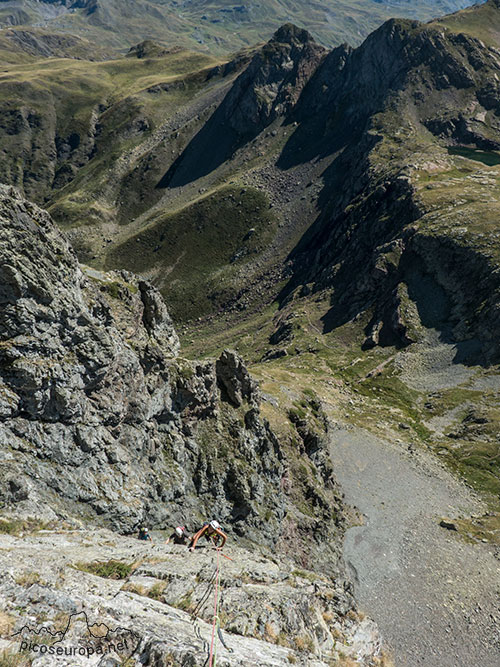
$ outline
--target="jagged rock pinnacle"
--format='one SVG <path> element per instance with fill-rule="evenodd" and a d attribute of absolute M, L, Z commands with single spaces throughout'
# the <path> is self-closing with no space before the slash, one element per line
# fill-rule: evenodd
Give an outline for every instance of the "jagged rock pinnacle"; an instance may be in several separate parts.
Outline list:
<path fill-rule="evenodd" d="M 282 43 L 290 43 L 288 44 L 299 43 L 305 44 L 308 42 L 313 42 L 315 41 L 311 34 L 306 30 L 302 29 L 291 23 L 286 23 L 275 32 L 273 36 L 273 40 Z"/>

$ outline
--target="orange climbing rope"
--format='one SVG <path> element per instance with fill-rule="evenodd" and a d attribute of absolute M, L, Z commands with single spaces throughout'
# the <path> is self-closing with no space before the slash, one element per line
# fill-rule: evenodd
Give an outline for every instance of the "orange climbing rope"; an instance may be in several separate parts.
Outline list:
<path fill-rule="evenodd" d="M 218 621 L 218 593 L 219 587 L 220 565 L 220 550 L 221 549 L 217 548 L 217 565 L 215 583 L 214 608 L 214 616 L 213 621 L 211 641 L 209 663 L 209 667 L 216 667 L 216 651 L 215 634 Z"/>

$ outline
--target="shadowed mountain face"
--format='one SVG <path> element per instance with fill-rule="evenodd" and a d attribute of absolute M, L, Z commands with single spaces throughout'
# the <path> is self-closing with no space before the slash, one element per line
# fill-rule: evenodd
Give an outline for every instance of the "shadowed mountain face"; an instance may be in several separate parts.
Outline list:
<path fill-rule="evenodd" d="M 40 0 L 3 0 L 0 4 L 0 26 L 33 25 L 83 36 L 106 47 L 125 48 L 145 38 L 152 38 L 170 46 L 174 44 L 222 53 L 253 44 L 270 37 L 277 25 L 290 21 L 307 28 L 324 44 L 329 46 L 346 41 L 356 45 L 371 31 L 392 15 L 426 20 L 471 5 L 469 0 L 394 0 L 386 3 L 373 0 L 324 0 L 324 2 L 271 0 L 236 3 L 225 0 L 208 1 L 174 0 Z"/>
<path fill-rule="evenodd" d="M 448 145 L 471 145 L 493 157 L 500 148 L 499 104 L 495 86 L 499 64 L 494 39 L 486 44 L 468 33 L 453 34 L 444 20 L 425 27 L 413 22 L 390 21 L 369 37 L 361 47 L 347 55 L 333 52 L 316 71 L 294 114 L 300 125 L 280 156 L 280 164 L 287 169 L 301 160 L 299 146 L 309 134 L 320 141 L 319 155 L 337 155 L 324 174 L 325 186 L 320 197 L 321 213 L 293 254 L 297 275 L 283 292 L 289 295 L 295 283 L 313 283 L 314 289 L 333 288 L 332 307 L 323 319 L 326 332 L 373 308 L 373 317 L 367 326 L 367 344 L 409 344 L 417 334 L 410 320 L 408 297 L 416 306 L 419 324 L 439 329 L 444 339 L 450 341 L 477 337 L 486 342 L 486 358 L 498 358 L 495 331 L 497 325 L 499 284 L 492 262 L 498 261 L 496 237 L 489 249 L 481 242 L 488 218 L 492 219 L 498 202 L 490 197 L 497 171 L 482 172 L 478 156 L 475 168 L 461 158 L 456 163 L 448 157 L 461 151 L 442 150 Z M 488 39 L 487 29 L 499 26 L 499 4 L 495 1 L 462 16 L 464 27 L 470 19 L 485 30 L 479 35 Z M 455 190 L 441 190 L 445 197 L 449 193 L 451 207 L 443 211 L 443 199 L 437 203 L 434 192 L 441 178 L 447 186 L 455 175 L 467 201 L 454 202 Z M 425 311 L 424 299 L 448 301 L 440 317 L 430 317 Z M 484 220 L 480 207 L 487 196 L 491 207 Z M 487 299 L 488 307 L 474 310 L 478 299 Z M 416 286 L 427 281 L 434 286 L 419 291 Z M 481 196 L 473 185 L 479 182 L 485 189 Z M 464 214 L 469 234 L 464 234 Z M 309 150 L 308 159 L 314 159 L 314 151 Z"/>
<path fill-rule="evenodd" d="M 316 43 L 308 32 L 297 28 L 291 24 L 287 24 L 276 32 L 272 40 L 256 53 L 251 62 L 229 91 L 220 105 L 159 183 L 158 188 L 186 185 L 213 171 L 230 158 L 234 152 L 254 139 L 277 118 L 286 117 L 294 107 L 308 81 L 328 51 Z"/>

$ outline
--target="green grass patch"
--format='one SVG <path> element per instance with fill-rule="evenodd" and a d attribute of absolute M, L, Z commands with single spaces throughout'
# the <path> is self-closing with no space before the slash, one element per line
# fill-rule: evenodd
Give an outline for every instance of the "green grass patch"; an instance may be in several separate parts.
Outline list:
<path fill-rule="evenodd" d="M 176 607 L 184 611 L 188 612 L 192 610 L 193 606 L 193 604 L 192 591 L 189 592 L 183 596 L 180 601 L 175 604 Z"/>
<path fill-rule="evenodd" d="M 294 406 L 288 410 L 288 416 L 291 422 L 295 424 L 295 423 L 305 420 L 307 416 L 307 411 L 301 406 Z"/>
<path fill-rule="evenodd" d="M 136 566 L 134 563 L 130 564 L 115 560 L 110 560 L 106 562 L 77 563 L 75 567 L 79 570 L 85 572 L 104 578 L 110 579 L 121 580 L 128 578 L 134 570 Z"/>
<path fill-rule="evenodd" d="M 18 536 L 22 534 L 30 534 L 50 527 L 50 522 L 45 522 L 34 519 L 12 519 L 0 518 L 0 533 Z"/>
<path fill-rule="evenodd" d="M 257 190 L 250 188 L 240 188 L 228 186 L 214 192 L 198 200 L 177 212 L 163 214 L 151 222 L 148 228 L 112 249 L 107 260 L 107 268 L 120 268 L 124 266 L 138 273 L 153 273 L 157 284 L 168 302 L 171 313 L 177 321 L 188 319 L 216 311 L 242 287 L 246 280 L 240 273 L 241 269 L 264 250 L 274 235 L 275 219 L 269 208 L 267 197 Z"/>
<path fill-rule="evenodd" d="M 432 393 L 428 396 L 427 409 L 430 414 L 440 416 L 453 409 L 459 406 L 467 404 L 469 402 L 475 403 L 480 401 L 484 396 L 484 392 L 472 390 L 462 387 L 453 388 Z"/>
<path fill-rule="evenodd" d="M 117 281 L 113 281 L 107 282 L 103 281 L 101 284 L 101 290 L 110 296 L 115 299 L 120 299 L 122 296 L 124 288 L 129 290 L 133 293 L 138 293 L 138 288 L 133 285 L 129 283 L 122 283 Z"/>
<path fill-rule="evenodd" d="M 445 460 L 450 467 L 463 478 L 475 489 L 481 493 L 492 509 L 500 509 L 500 449 L 497 442 L 485 442 L 470 440 L 451 441 L 445 443 L 441 440 L 436 445 L 435 449 L 439 451 L 440 457 Z"/>
<path fill-rule="evenodd" d="M 37 583 L 40 583 L 41 579 L 40 574 L 34 571 L 28 571 L 30 572 L 25 572 L 19 575 L 15 578 L 16 584 L 27 588 Z"/>
<path fill-rule="evenodd" d="M 146 590 L 144 586 L 130 582 L 126 582 L 121 589 L 123 591 L 134 593 L 134 594 L 142 596 L 146 596 Z"/>
<path fill-rule="evenodd" d="M 429 440 L 431 433 L 424 425 L 420 423 L 421 415 L 420 410 L 416 407 L 420 401 L 421 396 L 419 392 L 411 389 L 396 376 L 388 376 L 380 375 L 366 380 L 359 384 L 359 393 L 373 399 L 374 398 L 382 405 L 389 407 L 398 409 L 410 418 L 412 427 L 417 433 L 422 440 Z"/>
<path fill-rule="evenodd" d="M 456 33 L 464 33 L 498 48 L 498 37 L 500 29 L 500 22 L 498 10 L 493 2 L 488 2 L 480 6 L 474 6 L 433 21 L 432 25 L 438 27 L 445 27 Z"/>
<path fill-rule="evenodd" d="M 500 512 L 491 512 L 481 517 L 470 519 L 459 519 L 454 522 L 457 526 L 460 533 L 473 542 L 481 541 L 496 545 L 500 545 Z"/>
<path fill-rule="evenodd" d="M 297 569 L 292 571 L 292 576 L 298 577 L 306 580 L 311 582 L 315 582 L 319 579 L 320 579 L 319 575 L 313 572 L 300 569 Z"/>
<path fill-rule="evenodd" d="M 167 586 L 167 584 L 163 582 L 158 582 L 151 587 L 147 593 L 147 596 L 155 600 L 160 601 Z"/>

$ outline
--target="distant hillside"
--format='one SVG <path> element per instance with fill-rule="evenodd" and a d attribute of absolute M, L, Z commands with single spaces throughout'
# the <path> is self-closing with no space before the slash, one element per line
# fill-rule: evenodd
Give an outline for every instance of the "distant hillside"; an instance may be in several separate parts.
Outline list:
<path fill-rule="evenodd" d="M 358 44 L 386 19 L 395 16 L 425 20 L 472 5 L 471 0 L 339 0 L 272 0 L 237 2 L 230 0 L 3 0 L 0 4 L 0 26 L 34 26 L 55 31 L 69 32 L 88 39 L 106 48 L 124 49 L 144 39 L 153 39 L 169 46 L 176 45 L 222 53 L 237 49 L 269 39 L 278 25 L 291 21 L 308 29 L 323 44 L 331 46 L 344 42 Z"/>

